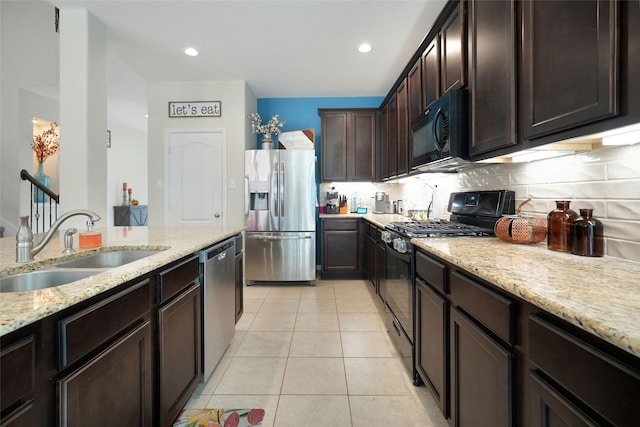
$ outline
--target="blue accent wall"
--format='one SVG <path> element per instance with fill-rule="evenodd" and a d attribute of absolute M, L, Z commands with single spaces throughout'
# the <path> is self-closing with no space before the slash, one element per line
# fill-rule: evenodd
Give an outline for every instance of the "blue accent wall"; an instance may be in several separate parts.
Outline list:
<path fill-rule="evenodd" d="M 319 147 L 321 144 L 321 125 L 317 109 L 322 108 L 378 108 L 384 99 L 384 97 L 321 97 L 319 98 L 261 98 L 257 100 L 258 112 L 261 115 L 263 123 L 268 122 L 274 114 L 279 114 L 281 120 L 285 120 L 286 122 L 282 130 L 287 131 L 299 130 L 313 128 L 316 134 L 316 151 L 320 159 Z M 257 136 L 258 148 L 260 148 L 259 136 Z"/>

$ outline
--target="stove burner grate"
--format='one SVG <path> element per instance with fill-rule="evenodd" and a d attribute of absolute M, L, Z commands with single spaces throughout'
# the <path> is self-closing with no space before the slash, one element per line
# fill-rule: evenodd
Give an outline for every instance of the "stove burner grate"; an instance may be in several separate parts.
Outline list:
<path fill-rule="evenodd" d="M 409 222 L 393 222 L 389 224 L 389 228 L 400 234 L 410 237 L 439 237 L 462 236 L 493 236 L 495 235 L 492 229 L 477 226 L 458 222 L 438 221 L 413 221 Z"/>

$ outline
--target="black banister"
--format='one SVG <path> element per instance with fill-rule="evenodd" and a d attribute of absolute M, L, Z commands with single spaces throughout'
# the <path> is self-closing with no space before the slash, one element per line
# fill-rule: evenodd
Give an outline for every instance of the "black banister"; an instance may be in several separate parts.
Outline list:
<path fill-rule="evenodd" d="M 26 180 L 30 182 L 35 186 L 41 191 L 47 195 L 57 203 L 59 203 L 59 195 L 53 192 L 48 188 L 41 183 L 34 177 L 28 173 L 24 168 L 20 172 L 20 176 L 22 180 Z"/>
<path fill-rule="evenodd" d="M 31 182 L 30 201 L 30 222 L 32 230 L 36 233 L 45 232 L 57 218 L 58 214 L 59 199 L 59 195 L 54 193 L 26 171 L 24 169 L 20 171 L 20 179 Z M 48 213 L 48 224 L 45 215 L 41 215 L 41 209 L 43 214 L 45 214 L 45 210 L 44 203 L 33 203 L 33 201 L 40 201 L 40 194 L 45 193 L 48 197 L 49 212 Z M 34 211 L 34 205 L 35 207 L 35 214 Z"/>

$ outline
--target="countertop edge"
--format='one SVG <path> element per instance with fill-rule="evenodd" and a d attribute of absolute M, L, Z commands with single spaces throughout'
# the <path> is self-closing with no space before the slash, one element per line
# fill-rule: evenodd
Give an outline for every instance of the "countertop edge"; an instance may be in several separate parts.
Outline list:
<path fill-rule="evenodd" d="M 133 250 L 154 247 L 166 247 L 162 251 L 143 259 L 111 269 L 90 277 L 57 287 L 34 291 L 6 293 L 1 294 L 0 307 L 0 337 L 6 335 L 90 298 L 162 267 L 227 239 L 242 232 L 245 227 L 225 227 L 212 230 L 204 228 L 192 227 L 196 232 L 196 236 L 188 236 L 189 242 L 173 236 L 180 244 L 150 240 L 143 243 L 141 238 L 128 245 L 125 240 L 111 244 L 107 243 L 103 246 L 94 250 L 77 252 L 71 256 L 56 255 L 49 258 L 42 258 L 32 263 L 22 264 L 13 263 L 0 269 L 0 277 L 36 269 L 63 260 L 79 258 L 89 253 L 123 249 Z M 116 229 L 123 229 L 127 227 L 112 227 Z M 56 241 L 49 244 L 55 246 Z M 25 307 L 21 311 L 19 306 Z"/>

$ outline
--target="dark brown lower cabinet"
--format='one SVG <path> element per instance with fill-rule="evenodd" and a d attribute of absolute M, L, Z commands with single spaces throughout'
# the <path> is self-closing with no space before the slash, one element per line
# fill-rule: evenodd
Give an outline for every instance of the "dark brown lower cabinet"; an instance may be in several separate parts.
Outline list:
<path fill-rule="evenodd" d="M 446 419 L 448 415 L 448 382 L 446 369 L 448 356 L 447 335 L 447 301 L 433 290 L 427 283 L 416 277 L 416 319 L 415 354 L 416 368 L 419 375 L 426 385 L 431 389 L 441 411 Z"/>
<path fill-rule="evenodd" d="M 169 303 L 158 309 L 159 363 L 159 426 L 171 426 L 199 382 L 201 374 L 201 288 L 197 282 Z"/>
<path fill-rule="evenodd" d="M 30 335 L 11 344 L 2 346 L 0 353 L 0 375 L 1 379 L 0 400 L 1 410 L 0 427 L 32 426 L 36 426 L 36 411 L 34 402 L 36 373 L 35 368 L 36 360 L 34 335 Z"/>
<path fill-rule="evenodd" d="M 243 312 L 243 296 L 244 286 L 243 263 L 243 254 L 242 249 L 238 250 L 237 241 L 236 239 L 235 271 L 235 322 L 237 323 L 242 316 Z"/>
<path fill-rule="evenodd" d="M 531 372 L 530 381 L 531 427 L 588 427 L 597 426 L 597 424 L 591 420 L 571 403 L 561 394 L 534 372 Z"/>
<path fill-rule="evenodd" d="M 451 426 L 456 427 L 486 426 L 499 427 L 513 426 L 513 400 L 512 396 L 513 372 L 513 354 L 468 319 L 460 310 L 451 308 L 451 322 Z"/>
<path fill-rule="evenodd" d="M 367 234 L 364 227 L 365 222 L 358 219 L 323 219 L 322 224 L 322 268 L 321 273 L 323 278 L 332 278 L 359 279 L 364 278 L 366 269 L 364 255 L 367 251 L 366 244 L 366 240 Z"/>
<path fill-rule="evenodd" d="M 87 362 L 57 382 L 57 389 L 59 405 L 59 426 L 65 427 L 96 426 L 152 426 L 152 349 L 151 326 L 150 321 L 146 321 Z"/>

